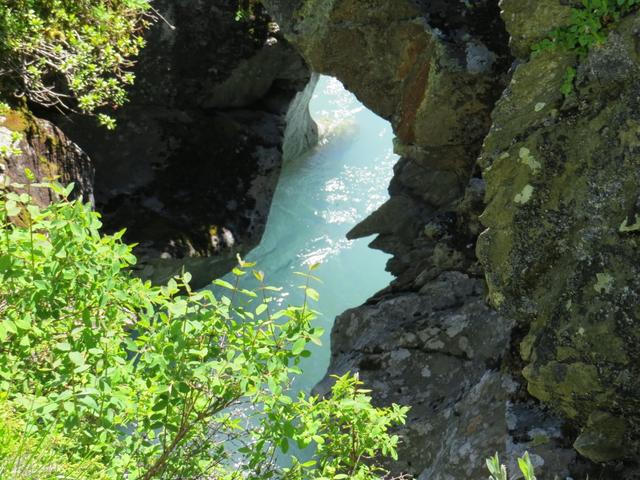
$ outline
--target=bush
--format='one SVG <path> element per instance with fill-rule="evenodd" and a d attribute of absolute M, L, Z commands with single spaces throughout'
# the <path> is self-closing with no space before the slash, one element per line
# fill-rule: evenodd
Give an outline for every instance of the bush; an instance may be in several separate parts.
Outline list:
<path fill-rule="evenodd" d="M 126 101 L 125 87 L 133 83 L 135 77 L 131 71 L 135 58 L 144 45 L 143 32 L 155 19 L 148 0 L 0 0 L 0 78 L 3 82 L 3 90 L 11 91 L 41 105 L 77 109 L 84 113 L 93 114 L 101 107 L 120 108 Z M 112 118 L 100 113 L 100 121 L 110 127 L 114 126 Z"/>
<path fill-rule="evenodd" d="M 569 25 L 553 30 L 548 37 L 536 43 L 533 47 L 534 54 L 544 51 L 559 49 L 574 53 L 581 61 L 588 53 L 591 48 L 605 42 L 609 30 L 623 17 L 636 10 L 640 4 L 640 0 L 581 0 L 581 6 L 572 8 Z M 574 91 L 574 81 L 577 73 L 575 67 L 567 67 L 561 91 L 566 97 Z"/>
<path fill-rule="evenodd" d="M 89 478 L 96 480 L 106 480 L 101 467 L 95 463 L 89 462 L 78 464 L 70 463 L 62 452 L 70 444 L 63 437 L 49 434 L 41 435 L 33 435 L 11 407 L 6 403 L 6 399 L 0 399 L 0 478 L 15 480 L 77 480 Z"/>
<path fill-rule="evenodd" d="M 301 373 L 297 365 L 302 357 L 308 357 L 307 342 L 318 342 L 322 332 L 312 326 L 314 314 L 306 300 L 302 306 L 274 311 L 263 272 L 253 271 L 261 286 L 256 292 L 241 289 L 238 281 L 254 266 L 243 261 L 234 271 L 236 283 L 216 282 L 231 291 L 228 297 L 190 290 L 188 273 L 160 288 L 131 276 L 127 269 L 136 262 L 131 247 L 121 243 L 122 232 L 111 236 L 101 235 L 99 215 L 82 203 L 65 200 L 71 189 L 52 186 L 63 199 L 43 210 L 32 204 L 29 191 L 42 185 L 26 185 L 22 194 L 0 191 L 0 388 L 35 436 L 61 435 L 73 441 L 60 447 L 70 463 L 99 462 L 110 479 L 276 478 L 376 479 L 385 472 L 369 462 L 395 455 L 398 439 L 387 430 L 405 420 L 406 407 L 375 408 L 358 380 L 348 375 L 337 379 L 331 399 L 291 397 L 286 392 L 293 377 Z M 281 469 L 273 460 L 278 452 L 286 454 L 290 444 L 317 450 L 311 461 L 293 461 L 291 468 Z M 306 297 L 315 298 L 312 272 L 304 272 Z"/>

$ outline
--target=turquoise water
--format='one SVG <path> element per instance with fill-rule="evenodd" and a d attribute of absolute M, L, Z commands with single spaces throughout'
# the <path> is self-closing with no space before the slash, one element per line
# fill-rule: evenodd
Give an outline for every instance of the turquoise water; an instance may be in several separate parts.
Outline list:
<path fill-rule="evenodd" d="M 345 310 L 360 305 L 373 294 L 389 284 L 391 276 L 383 270 L 389 255 L 368 248 L 369 239 L 346 241 L 346 233 L 388 198 L 387 189 L 397 157 L 392 151 L 393 134 L 389 124 L 368 110 L 334 78 L 321 77 L 310 105 L 311 113 L 320 130 L 320 141 L 317 147 L 299 158 L 286 159 L 273 201 L 265 232 L 260 245 L 247 255 L 246 261 L 257 262 L 256 268 L 265 272 L 267 284 L 284 287 L 283 303 L 298 304 L 302 303 L 302 292 L 296 287 L 302 281 L 293 272 L 306 270 L 306 265 L 320 262 L 321 266 L 314 272 L 324 282 L 313 286 L 320 294 L 320 300 L 312 306 L 322 314 L 316 322 L 325 329 L 322 348 L 312 345 L 312 355 L 302 366 L 304 374 L 294 385 L 294 390 L 309 391 L 324 375 L 328 366 L 330 353 L 329 338 L 334 318 Z"/>

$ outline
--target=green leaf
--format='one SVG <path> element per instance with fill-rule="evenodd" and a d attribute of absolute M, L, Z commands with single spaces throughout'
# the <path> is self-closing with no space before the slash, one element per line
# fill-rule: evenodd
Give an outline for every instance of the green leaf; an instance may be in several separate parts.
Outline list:
<path fill-rule="evenodd" d="M 73 363 L 78 366 L 82 366 L 85 364 L 85 360 L 83 356 L 80 352 L 74 351 L 68 353 L 68 357 L 71 361 Z"/>
<path fill-rule="evenodd" d="M 99 407 L 95 399 L 90 396 L 84 396 L 79 399 L 78 402 L 88 407 L 92 410 L 97 411 L 99 410 Z"/>
<path fill-rule="evenodd" d="M 17 205 L 17 204 L 14 200 L 10 200 L 5 203 L 5 209 L 6 211 L 8 216 L 15 216 L 19 215 L 20 211 L 20 209 Z"/>
<path fill-rule="evenodd" d="M 54 348 L 57 350 L 61 351 L 66 352 L 71 350 L 71 346 L 70 344 L 66 342 L 61 342 L 63 343 L 59 343 L 55 344 Z"/>
<path fill-rule="evenodd" d="M 306 339 L 302 338 L 296 340 L 293 345 L 291 351 L 293 355 L 298 355 L 302 353 L 302 352 L 305 348 L 307 343 Z"/>
<path fill-rule="evenodd" d="M 226 281 L 221 279 L 215 279 L 212 283 L 215 285 L 231 290 L 235 290 L 235 288 L 233 285 Z"/>

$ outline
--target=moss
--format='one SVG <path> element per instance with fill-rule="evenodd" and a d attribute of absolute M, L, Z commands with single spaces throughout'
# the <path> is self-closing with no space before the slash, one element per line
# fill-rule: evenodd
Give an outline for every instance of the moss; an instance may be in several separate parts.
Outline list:
<path fill-rule="evenodd" d="M 621 418 L 605 412 L 598 411 L 592 413 L 589 417 L 586 427 L 579 436 L 574 443 L 574 447 L 580 454 L 597 462 L 605 462 L 620 458 L 620 453 L 626 450 L 624 445 L 627 426 L 625 420 Z"/>
<path fill-rule="evenodd" d="M 551 443 L 551 440 L 549 436 L 544 434 L 537 434 L 539 435 L 534 435 L 530 442 L 530 446 L 535 447 L 545 445 Z"/>

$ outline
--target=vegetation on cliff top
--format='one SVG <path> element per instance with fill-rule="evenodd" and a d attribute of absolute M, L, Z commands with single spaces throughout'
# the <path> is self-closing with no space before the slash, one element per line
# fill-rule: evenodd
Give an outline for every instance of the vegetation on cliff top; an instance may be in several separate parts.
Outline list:
<path fill-rule="evenodd" d="M 113 119 L 99 110 L 104 107 L 117 108 L 126 102 L 126 88 L 135 81 L 132 69 L 136 57 L 144 45 L 143 32 L 156 18 L 148 0 L 0 0 L 0 85 L 4 96 L 23 96 L 38 104 L 80 111 L 86 114 L 95 114 L 104 125 L 113 128 Z"/>
<path fill-rule="evenodd" d="M 630 13 L 640 5 L 640 0 L 582 0 L 580 7 L 572 8 L 569 24 L 553 30 L 548 37 L 537 43 L 533 47 L 534 53 L 546 50 L 551 50 L 559 48 L 576 54 L 580 60 L 585 57 L 593 46 L 604 43 L 607 33 L 612 25 L 618 22 L 621 18 Z M 571 67 L 566 70 L 562 92 L 568 96 L 573 90 L 573 83 L 577 73 L 575 68 Z"/>
<path fill-rule="evenodd" d="M 270 296 L 274 289 L 264 283 L 264 275 L 243 261 L 234 271 L 236 283 L 217 282 L 231 294 L 219 297 L 208 290 L 197 292 L 190 290 L 188 273 L 159 288 L 131 276 L 127 270 L 136 260 L 130 247 L 120 242 L 121 234 L 101 236 L 99 215 L 78 201 L 61 200 L 42 210 L 31 202 L 30 192 L 45 185 L 12 186 L 22 194 L 0 190 L 0 393 L 0 435 L 19 439 L 0 452 L 0 471 L 11 472 L 11 478 L 31 479 L 29 473 L 50 465 L 59 466 L 64 478 L 151 479 L 249 478 L 258 479 L 374 479 L 385 473 L 374 463 L 385 456 L 395 456 L 399 439 L 387 430 L 405 420 L 406 407 L 375 408 L 357 378 L 347 375 L 337 379 L 330 398 L 292 397 L 286 392 L 293 378 L 300 373 L 299 360 L 309 355 L 306 344 L 318 341 L 322 332 L 313 326 L 314 313 L 306 299 L 302 306 L 280 310 Z M 292 459 L 290 467 L 282 468 L 273 458 L 287 454 L 291 445 L 315 450 L 310 461 Z M 252 273 L 262 285 L 256 292 L 241 288 L 240 277 Z M 307 300 L 316 297 L 312 272 L 302 272 Z M 55 192 L 65 199 L 71 190 L 53 185 Z"/>

